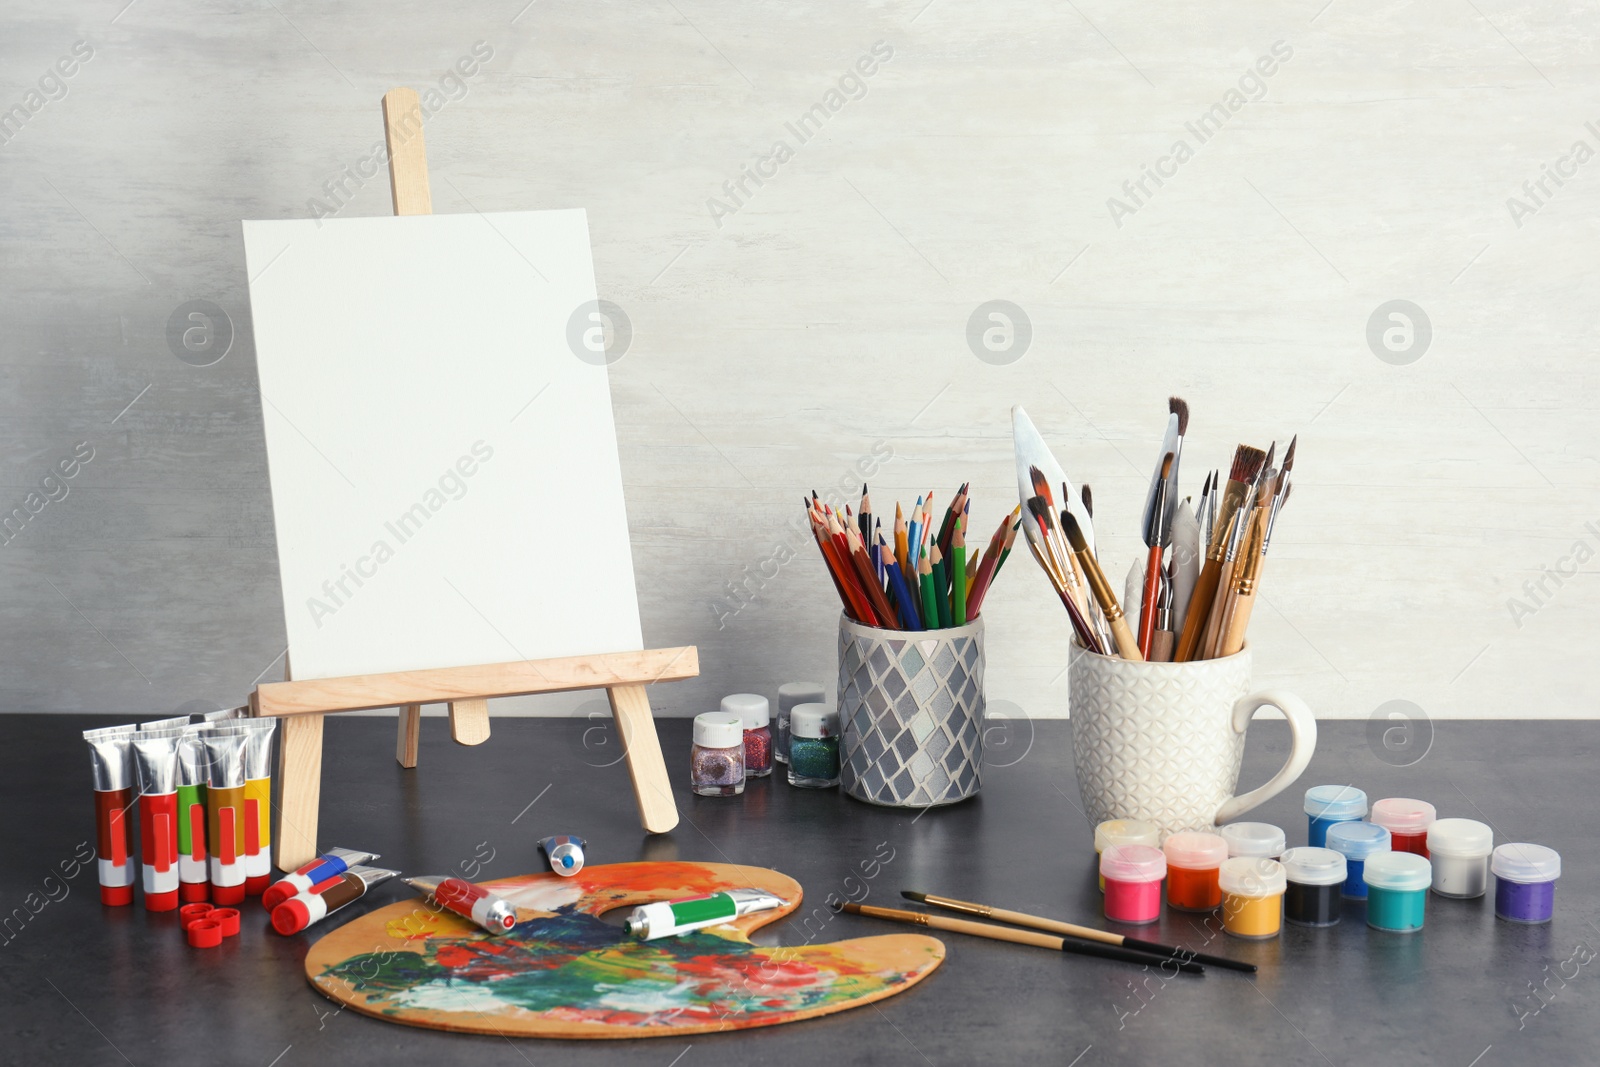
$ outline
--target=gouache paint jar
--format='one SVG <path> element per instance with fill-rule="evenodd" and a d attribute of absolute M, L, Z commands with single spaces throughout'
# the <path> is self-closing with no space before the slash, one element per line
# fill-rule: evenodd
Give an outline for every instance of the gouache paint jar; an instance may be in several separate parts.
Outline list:
<path fill-rule="evenodd" d="M 1560 856 L 1555 850 L 1531 843 L 1501 844 L 1493 850 L 1490 866 L 1496 880 L 1495 911 L 1497 917 L 1508 921 L 1531 924 L 1547 923 L 1552 919 L 1555 884 L 1560 875 Z"/>
<path fill-rule="evenodd" d="M 1154 922 L 1160 917 L 1163 879 L 1166 873 L 1166 858 L 1160 849 L 1146 845 L 1133 844 L 1129 845 L 1110 845 L 1101 853 L 1100 866 L 1105 891 L 1104 914 L 1107 919 L 1128 924 L 1144 924 Z"/>
<path fill-rule="evenodd" d="M 1185 831 L 1170 835 L 1162 846 L 1167 862 L 1167 904 L 1180 911 L 1197 912 L 1211 911 L 1221 905 L 1221 892 L 1218 879 L 1219 867 L 1228 857 L 1228 844 L 1220 835 L 1210 833 Z"/>
<path fill-rule="evenodd" d="M 1278 861 L 1256 857 L 1234 857 L 1224 862 L 1219 871 L 1219 881 L 1223 896 L 1222 912 L 1224 929 L 1227 934 L 1244 939 L 1265 940 L 1278 937 L 1281 929 L 1282 900 L 1286 889 L 1285 869 Z"/>
<path fill-rule="evenodd" d="M 1282 829 L 1270 824 L 1255 822 L 1238 822 L 1222 826 L 1218 832 L 1227 843 L 1230 857 L 1277 859 L 1286 848 L 1286 835 Z"/>
<path fill-rule="evenodd" d="M 1414 853 L 1389 851 L 1375 853 L 1365 861 L 1363 875 L 1368 891 L 1367 920 L 1369 927 L 1390 932 L 1411 932 L 1422 929 L 1425 916 L 1425 904 L 1432 881 L 1432 866 L 1428 860 Z"/>
<path fill-rule="evenodd" d="M 1329 828 L 1326 835 L 1327 847 L 1341 853 L 1346 858 L 1347 876 L 1342 891 L 1343 896 L 1350 899 L 1366 899 L 1367 888 L 1363 878 L 1364 862 L 1375 853 L 1391 851 L 1390 836 L 1386 829 L 1364 821 L 1338 822 Z"/>
<path fill-rule="evenodd" d="M 1457 818 L 1435 820 L 1429 828 L 1427 838 L 1429 857 L 1433 865 L 1432 892 L 1443 897 L 1469 899 L 1483 896 L 1488 887 L 1490 856 L 1493 849 L 1493 830 L 1487 824 L 1474 820 Z"/>
<path fill-rule="evenodd" d="M 1096 826 L 1094 834 L 1094 845 L 1098 863 L 1106 848 L 1112 845 L 1145 845 L 1152 848 L 1159 848 L 1161 840 L 1160 827 L 1148 821 L 1116 819 L 1104 821 Z M 1104 892 L 1105 884 L 1103 876 L 1099 880 L 1099 888 Z"/>
<path fill-rule="evenodd" d="M 1388 830 L 1391 836 L 1391 850 L 1398 852 L 1408 852 L 1428 858 L 1427 830 L 1436 820 L 1436 809 L 1431 803 L 1408 798 L 1385 798 L 1372 803 L 1369 821 Z"/>
<path fill-rule="evenodd" d="M 1307 789 L 1304 800 L 1304 810 L 1308 817 L 1308 845 L 1315 847 L 1326 847 L 1326 834 L 1329 828 L 1337 823 L 1364 819 L 1367 813 L 1367 798 L 1365 792 L 1349 785 L 1322 785 Z"/>
<path fill-rule="evenodd" d="M 1325 927 L 1340 923 L 1343 885 L 1347 876 L 1347 865 L 1344 855 L 1331 849 L 1306 846 L 1288 850 L 1279 860 L 1284 868 L 1287 883 L 1284 898 L 1284 919 L 1300 926 Z"/>

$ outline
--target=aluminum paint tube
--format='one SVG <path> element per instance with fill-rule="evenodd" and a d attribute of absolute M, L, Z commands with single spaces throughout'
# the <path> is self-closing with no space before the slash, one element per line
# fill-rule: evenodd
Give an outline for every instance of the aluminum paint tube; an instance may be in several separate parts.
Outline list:
<path fill-rule="evenodd" d="M 179 905 L 178 834 L 178 747 L 182 733 L 177 730 L 141 730 L 130 740 L 139 788 L 140 854 L 145 909 L 151 911 L 171 911 Z"/>
<path fill-rule="evenodd" d="M 272 742 L 277 723 L 275 717 L 222 722 L 212 728 L 218 733 L 237 733 L 245 736 L 244 851 L 246 895 L 261 895 L 271 883 L 271 762 Z"/>
<path fill-rule="evenodd" d="M 207 794 L 208 819 L 209 871 L 213 902 L 222 905 L 233 905 L 244 901 L 245 870 L 244 859 L 246 833 L 245 802 L 245 748 L 247 737 L 242 733 L 232 733 L 209 729 L 200 734 L 207 758 L 208 785 Z"/>
<path fill-rule="evenodd" d="M 207 759 L 202 739 L 205 725 L 191 725 L 180 732 L 177 748 L 178 776 L 177 799 L 178 823 L 178 862 L 180 899 L 185 903 L 206 902 L 209 898 L 209 881 L 207 869 Z"/>
<path fill-rule="evenodd" d="M 380 858 L 379 854 L 335 847 L 291 872 L 268 888 L 262 896 L 262 904 L 269 913 L 279 904 L 301 893 L 311 890 L 314 886 L 344 873 L 352 866 L 369 864 L 373 860 Z"/>
<path fill-rule="evenodd" d="M 272 923 L 275 930 L 286 936 L 299 932 L 362 897 L 374 886 L 397 876 L 399 871 L 358 865 L 351 867 L 343 874 L 320 883 L 307 892 L 295 896 L 277 906 L 272 912 Z"/>
<path fill-rule="evenodd" d="M 90 747 L 94 789 L 99 881 L 102 904 L 113 906 L 126 906 L 132 904 L 135 873 L 132 860 L 131 821 L 129 810 L 133 802 L 133 776 L 131 740 L 136 731 L 136 726 L 127 725 L 82 732 Z"/>
<path fill-rule="evenodd" d="M 190 716 L 184 715 L 145 722 L 138 724 L 138 731 L 142 733 L 147 732 L 182 728 L 190 725 Z"/>
<path fill-rule="evenodd" d="M 216 723 L 239 719 L 248 717 L 248 708 L 242 706 L 234 708 L 215 711 L 201 714 L 202 723 Z"/>
<path fill-rule="evenodd" d="M 515 908 L 510 902 L 486 889 L 457 877 L 424 876 L 403 879 L 408 885 L 431 898 L 438 906 L 467 919 L 493 934 L 501 935 L 515 927 L 517 920 Z"/>

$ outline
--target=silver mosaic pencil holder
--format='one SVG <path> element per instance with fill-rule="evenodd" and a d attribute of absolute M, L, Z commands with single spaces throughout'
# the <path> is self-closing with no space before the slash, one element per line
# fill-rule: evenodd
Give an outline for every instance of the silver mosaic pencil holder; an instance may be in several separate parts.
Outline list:
<path fill-rule="evenodd" d="M 959 802 L 979 792 L 983 759 L 982 727 L 985 713 L 983 619 L 959 627 L 921 632 L 892 631 L 865 626 L 841 616 L 838 646 L 838 706 L 841 722 L 841 785 L 845 793 L 859 800 L 886 806 L 922 808 Z"/>

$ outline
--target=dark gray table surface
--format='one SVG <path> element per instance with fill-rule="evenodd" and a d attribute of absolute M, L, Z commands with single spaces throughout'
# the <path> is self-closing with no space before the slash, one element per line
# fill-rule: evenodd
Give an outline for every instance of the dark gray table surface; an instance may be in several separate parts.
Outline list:
<path fill-rule="evenodd" d="M 1495 921 L 1491 902 L 1430 900 L 1423 932 L 1399 936 L 1368 930 L 1359 905 L 1333 930 L 1286 928 L 1281 940 L 1252 944 L 1217 936 L 1206 947 L 1259 963 L 1255 978 L 1224 971 L 1166 981 L 1139 968 L 947 934 L 947 961 L 916 988 L 873 1006 L 780 1027 L 669 1040 L 562 1042 L 444 1034 L 389 1024 L 338 1009 L 307 986 L 301 965 L 309 945 L 362 906 L 292 939 L 275 936 L 252 901 L 241 936 L 210 952 L 187 948 L 170 915 L 99 905 L 93 865 L 65 884 L 51 874 L 93 835 L 87 751 L 77 731 L 114 720 L 85 716 L 5 716 L 0 761 L 7 817 L 1 819 L 0 1056 L 5 1063 L 259 1064 L 524 1064 L 611 1062 L 683 1067 L 706 1063 L 1064 1064 L 1439 1064 L 1461 1066 L 1600 1064 L 1600 901 L 1591 849 L 1596 798 L 1595 724 L 1576 722 L 1438 722 L 1428 755 L 1408 767 L 1391 766 L 1368 746 L 1364 722 L 1324 722 L 1316 759 L 1300 782 L 1249 816 L 1284 826 L 1293 845 L 1305 842 L 1299 795 L 1308 784 L 1354 781 L 1371 795 L 1427 798 L 1445 815 L 1487 820 L 1501 840 L 1541 841 L 1564 855 L 1555 922 L 1534 928 Z M 906 930 L 880 921 L 819 911 L 829 893 L 898 906 L 900 888 L 922 889 L 1087 923 L 1099 921 L 1090 829 L 1078 807 L 1069 722 L 1013 723 L 995 732 L 981 797 L 920 816 L 762 780 L 736 799 L 694 799 L 686 789 L 688 722 L 659 723 L 684 820 L 672 834 L 650 839 L 639 830 L 615 740 L 601 723 L 501 718 L 483 747 L 454 746 L 441 719 L 425 719 L 419 769 L 395 765 L 393 719 L 329 718 L 321 841 L 382 851 L 385 862 L 414 873 L 448 870 L 477 859 L 486 879 L 537 870 L 536 839 L 569 831 L 589 838 L 591 863 L 682 858 L 773 867 L 798 879 L 808 897 L 798 913 L 756 935 L 765 944 L 806 942 L 806 916 L 823 941 Z M 1282 761 L 1288 735 L 1280 721 L 1253 726 L 1242 781 L 1253 786 Z M 1157 926 L 1123 931 L 1201 949 L 1206 933 L 1192 918 L 1168 912 Z M 407 892 L 394 884 L 373 893 L 385 903 Z"/>

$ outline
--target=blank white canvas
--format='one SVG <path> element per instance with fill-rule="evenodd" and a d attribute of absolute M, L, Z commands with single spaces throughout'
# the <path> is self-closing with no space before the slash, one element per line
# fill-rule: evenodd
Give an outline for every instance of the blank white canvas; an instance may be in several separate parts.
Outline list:
<path fill-rule="evenodd" d="M 310 221 L 245 221 L 243 227 L 292 677 L 307 679 L 642 649 L 623 492 L 606 368 L 577 358 L 568 340 L 568 321 L 597 298 L 585 215 L 580 210 Z"/>

